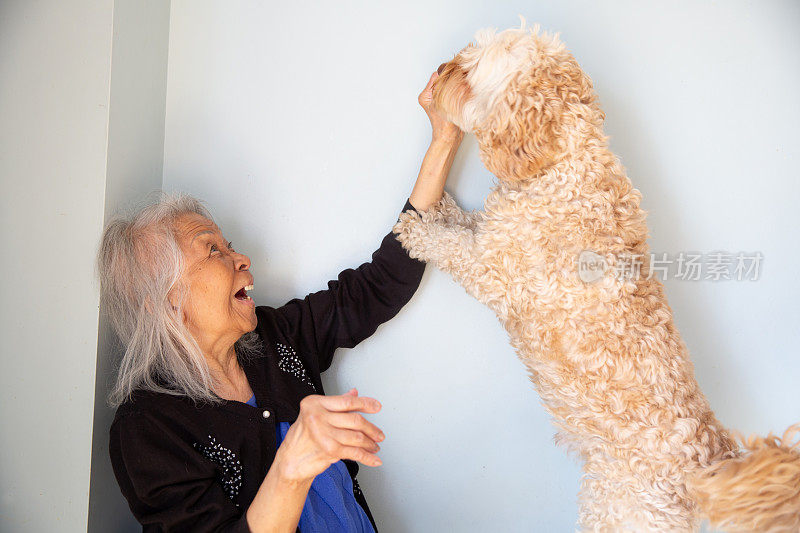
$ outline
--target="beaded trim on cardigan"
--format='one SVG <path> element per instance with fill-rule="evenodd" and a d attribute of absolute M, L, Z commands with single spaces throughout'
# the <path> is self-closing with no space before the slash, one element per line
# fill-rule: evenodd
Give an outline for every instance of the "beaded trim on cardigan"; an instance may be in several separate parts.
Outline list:
<path fill-rule="evenodd" d="M 285 345 L 281 343 L 277 343 L 276 346 L 279 353 L 282 356 L 278 364 L 279 368 L 283 371 L 293 375 L 301 381 L 311 386 L 316 393 L 317 390 L 314 384 L 309 377 L 300 359 L 292 347 Z"/>
<path fill-rule="evenodd" d="M 218 443 L 215 438 L 209 435 L 210 442 L 207 446 L 196 441 L 192 446 L 197 449 L 205 456 L 213 462 L 222 467 L 222 471 L 220 477 L 220 481 L 227 495 L 233 501 L 238 494 L 242 485 L 242 465 L 234 452 Z M 234 504 L 239 508 L 239 503 Z"/>

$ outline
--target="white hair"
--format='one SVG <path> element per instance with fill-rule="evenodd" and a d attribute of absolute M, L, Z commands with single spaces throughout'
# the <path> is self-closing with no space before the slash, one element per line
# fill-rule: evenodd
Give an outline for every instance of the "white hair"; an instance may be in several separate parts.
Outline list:
<path fill-rule="evenodd" d="M 119 365 L 116 382 L 108 396 L 108 405 L 117 407 L 129 399 L 134 390 L 140 389 L 188 397 L 198 403 L 205 401 L 216 404 L 222 399 L 213 392 L 214 381 L 203 353 L 182 319 L 182 309 L 188 294 L 180 280 L 185 261 L 177 239 L 175 221 L 183 214 L 196 213 L 214 222 L 211 214 L 200 201 L 187 194 L 158 192 L 157 198 L 139 209 L 127 211 L 114 217 L 104 228 L 96 260 L 96 274 L 100 281 L 101 310 L 109 319 L 125 349 Z M 239 362 L 263 352 L 257 332 L 245 333 L 233 346 Z M 171 304 L 166 295 L 174 290 L 175 301 Z"/>

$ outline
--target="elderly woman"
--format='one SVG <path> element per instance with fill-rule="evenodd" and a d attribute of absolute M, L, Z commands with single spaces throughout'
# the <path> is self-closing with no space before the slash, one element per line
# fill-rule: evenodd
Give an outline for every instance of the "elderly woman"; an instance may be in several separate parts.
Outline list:
<path fill-rule="evenodd" d="M 385 435 L 358 412 L 377 413 L 381 407 L 377 400 L 359 396 L 355 389 L 338 396 L 325 396 L 319 374 L 330 367 L 335 349 L 355 346 L 398 312 L 418 288 L 425 264 L 409 257 L 391 232 L 385 236 L 370 262 L 342 272 L 326 289 L 276 308 L 256 305 L 247 293 L 255 285 L 248 256 L 234 250 L 202 205 L 188 195 L 167 196 L 128 218 L 119 218 L 106 225 L 98 257 L 103 305 L 126 348 L 109 402 L 118 409 L 110 430 L 110 457 L 120 488 L 145 531 L 343 531 L 370 532 L 378 530 L 356 479 L 359 462 L 372 467 L 382 463 L 376 454 Z M 404 209 L 424 210 L 438 201 L 463 133 L 431 109 L 431 87 L 438 75 L 434 72 L 418 99 L 433 125 L 432 141 Z"/>

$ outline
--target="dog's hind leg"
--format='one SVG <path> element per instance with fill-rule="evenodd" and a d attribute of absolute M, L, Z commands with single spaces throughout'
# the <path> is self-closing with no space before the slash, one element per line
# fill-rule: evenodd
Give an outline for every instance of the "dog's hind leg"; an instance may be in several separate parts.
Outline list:
<path fill-rule="evenodd" d="M 650 505 L 643 505 L 631 491 L 629 487 L 619 483 L 611 483 L 607 480 L 584 478 L 582 484 L 578 526 L 585 532 L 666 533 L 692 533 L 698 531 L 696 521 L 682 512 L 677 512 L 667 506 L 660 508 Z"/>
<path fill-rule="evenodd" d="M 589 459 L 583 468 L 585 473 L 581 485 L 580 498 L 579 525 L 583 531 L 602 532 L 657 532 L 686 533 L 698 531 L 699 523 L 698 517 L 688 502 L 673 491 L 665 480 L 657 479 L 647 479 L 633 473 L 625 461 L 611 460 L 603 460 L 601 455 Z"/>

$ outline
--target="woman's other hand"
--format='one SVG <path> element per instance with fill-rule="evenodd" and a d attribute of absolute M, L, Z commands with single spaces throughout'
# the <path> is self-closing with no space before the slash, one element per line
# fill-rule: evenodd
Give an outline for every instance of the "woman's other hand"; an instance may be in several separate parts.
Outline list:
<path fill-rule="evenodd" d="M 383 462 L 374 454 L 381 449 L 376 442 L 384 440 L 384 435 L 378 427 L 368 421 L 357 412 L 376 413 L 381 410 L 381 405 L 377 400 L 367 397 L 359 397 L 356 389 L 351 389 L 348 393 L 336 396 L 309 395 L 300 402 L 300 412 L 296 421 L 292 424 L 276 454 L 275 461 L 279 465 L 283 478 L 292 481 L 304 481 L 312 479 L 340 459 L 348 459 L 360 462 L 368 466 L 380 466 Z"/>
<path fill-rule="evenodd" d="M 431 74 L 429 81 L 418 97 L 418 101 L 420 105 L 426 113 L 431 123 L 433 140 L 444 140 L 451 141 L 458 144 L 463 137 L 463 131 L 457 126 L 448 120 L 439 112 L 434 107 L 432 89 L 434 83 L 439 76 L 439 72 L 435 71 Z"/>

